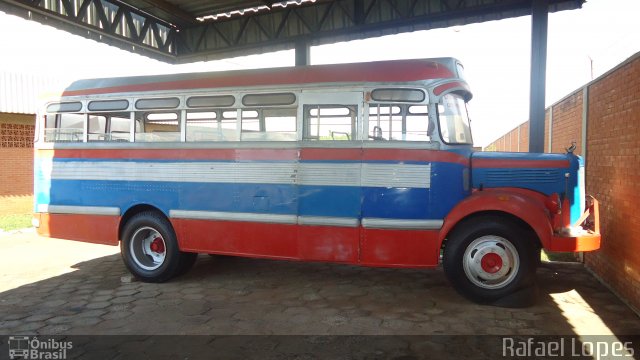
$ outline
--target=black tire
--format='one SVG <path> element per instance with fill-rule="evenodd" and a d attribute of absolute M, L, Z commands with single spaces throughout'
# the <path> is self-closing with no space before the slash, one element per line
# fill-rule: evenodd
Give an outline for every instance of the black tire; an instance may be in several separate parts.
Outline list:
<path fill-rule="evenodd" d="M 187 273 L 194 265 L 197 260 L 198 256 L 198 253 L 186 252 L 181 252 L 180 268 L 179 269 L 176 275 L 178 276 Z"/>
<path fill-rule="evenodd" d="M 492 303 L 519 290 L 533 285 L 534 281 L 538 255 L 536 238 L 530 229 L 525 228 L 509 218 L 493 215 L 486 215 L 473 218 L 461 223 L 451 232 L 445 245 L 443 263 L 445 274 L 456 290 L 462 295 L 475 302 L 482 304 Z"/>
<path fill-rule="evenodd" d="M 142 281 L 155 283 L 164 282 L 179 274 L 181 269 L 186 265 L 184 253 L 180 252 L 176 236 L 171 224 L 161 214 L 151 211 L 146 211 L 133 216 L 125 225 L 121 245 L 121 254 L 125 265 L 134 276 Z M 152 250 L 155 244 L 156 251 Z"/>

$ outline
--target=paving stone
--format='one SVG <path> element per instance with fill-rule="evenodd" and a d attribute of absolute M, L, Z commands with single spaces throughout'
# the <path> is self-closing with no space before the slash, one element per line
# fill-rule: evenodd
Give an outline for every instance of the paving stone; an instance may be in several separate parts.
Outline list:
<path fill-rule="evenodd" d="M 157 297 L 160 293 L 161 292 L 157 291 L 144 290 L 134 295 L 138 299 L 150 298 L 154 298 Z"/>
<path fill-rule="evenodd" d="M 0 321 L 0 329 L 5 329 L 12 328 L 18 326 L 22 324 L 22 321 L 20 320 L 8 320 L 6 321 Z"/>
<path fill-rule="evenodd" d="M 95 295 L 95 296 L 112 295 L 113 295 L 114 291 L 112 290 L 99 290 L 94 293 Z"/>
<path fill-rule="evenodd" d="M 100 296 L 95 296 L 91 298 L 90 299 L 91 302 L 107 302 L 115 297 L 111 295 L 98 295 Z"/>
<path fill-rule="evenodd" d="M 97 302 L 92 302 L 88 303 L 85 307 L 88 309 L 100 309 L 108 307 L 112 304 L 111 303 L 107 301 L 95 301 Z"/>
<path fill-rule="evenodd" d="M 524 320 L 530 320 L 530 321 L 543 319 L 541 318 L 543 317 L 538 314 L 533 313 L 526 311 L 519 311 L 512 314 L 515 319 Z"/>
<path fill-rule="evenodd" d="M 134 289 L 130 289 L 126 290 L 120 290 L 114 293 L 114 296 L 119 297 L 128 296 L 133 295 L 139 292 L 138 290 Z"/>
<path fill-rule="evenodd" d="M 63 334 L 69 331 L 72 328 L 67 324 L 58 324 L 54 325 L 48 325 L 38 330 L 38 333 L 42 335 L 56 335 Z"/>
<path fill-rule="evenodd" d="M 121 297 L 116 297 L 110 300 L 111 303 L 114 304 L 124 304 L 129 303 L 135 300 L 135 297 L 131 296 L 119 296 Z"/>
<path fill-rule="evenodd" d="M 185 294 L 193 294 L 200 293 L 204 290 L 200 287 L 187 287 L 180 290 L 180 293 Z"/>
<path fill-rule="evenodd" d="M 489 326 L 491 327 L 486 327 L 485 333 L 489 335 L 509 335 L 513 334 L 513 329 L 505 328 L 501 327 Z"/>
<path fill-rule="evenodd" d="M 20 325 L 12 329 L 12 333 L 19 334 L 32 334 L 36 332 L 40 329 L 46 326 L 46 322 L 28 322 Z"/>
<path fill-rule="evenodd" d="M 69 324 L 72 328 L 91 326 L 95 325 L 102 321 L 102 319 L 95 317 L 77 317 L 72 320 Z"/>
<path fill-rule="evenodd" d="M 97 309 L 93 310 L 88 310 L 84 311 L 77 315 L 80 317 L 98 317 L 106 313 L 107 311 L 103 309 Z"/>
<path fill-rule="evenodd" d="M 179 312 L 185 315 L 198 315 L 206 313 L 212 308 L 207 302 L 189 301 L 184 303 L 179 307 Z"/>
<path fill-rule="evenodd" d="M 18 320 L 23 319 L 29 316 L 29 314 L 25 313 L 12 313 L 10 314 L 4 315 L 2 316 L 2 320 L 6 321 L 13 320 Z"/>
<path fill-rule="evenodd" d="M 52 314 L 34 314 L 22 320 L 25 322 L 40 322 L 51 318 L 55 316 Z"/>
<path fill-rule="evenodd" d="M 75 272 L 65 273 L 59 269 L 48 279 L 34 280 L 21 273 L 13 273 L 0 263 L 0 275 L 23 279 L 24 285 L 0 293 L 0 333 L 18 331 L 28 334 L 202 334 L 355 335 L 499 334 L 540 335 L 588 333 L 595 318 L 616 334 L 634 334 L 640 332 L 640 319 L 581 267 L 543 269 L 538 273 L 541 297 L 537 305 L 524 309 L 507 309 L 476 305 L 459 296 L 448 283 L 441 268 L 431 271 L 408 269 L 380 269 L 328 264 L 232 258 L 216 261 L 201 257 L 192 272 L 168 283 L 154 284 L 138 282 L 122 283 L 120 277 L 128 276 L 118 253 L 65 264 L 64 271 L 77 263 Z M 80 244 L 78 252 L 84 254 L 87 244 Z M 436 352 L 442 344 L 429 344 Z M 75 242 L 64 242 L 64 246 L 75 247 Z M 4 253 L 0 239 L 0 253 Z"/>
<path fill-rule="evenodd" d="M 188 300 L 201 300 L 205 298 L 205 295 L 195 293 L 197 294 L 187 294 L 182 296 L 183 299 Z"/>
<path fill-rule="evenodd" d="M 382 321 L 381 326 L 382 328 L 395 329 L 393 330 L 405 329 L 409 329 L 413 327 L 413 322 L 407 321 L 408 320 L 399 319 L 395 318 L 397 319 L 386 319 Z"/>
<path fill-rule="evenodd" d="M 67 301 L 65 300 L 47 300 L 43 302 L 40 305 L 44 307 L 55 308 L 59 307 L 67 303 Z"/>
<path fill-rule="evenodd" d="M 117 312 L 109 312 L 101 316 L 101 318 L 106 320 L 108 319 L 110 320 L 121 319 L 129 317 L 134 313 L 130 311 L 119 311 Z"/>
<path fill-rule="evenodd" d="M 56 316 L 47 320 L 47 324 L 55 324 L 68 323 L 72 321 L 75 317 L 70 315 L 62 315 L 60 316 Z"/>

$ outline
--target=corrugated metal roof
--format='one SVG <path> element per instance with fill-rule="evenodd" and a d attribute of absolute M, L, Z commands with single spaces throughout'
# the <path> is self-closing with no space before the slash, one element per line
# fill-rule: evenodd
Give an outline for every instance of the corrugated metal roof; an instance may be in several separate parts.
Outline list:
<path fill-rule="evenodd" d="M 0 72 L 0 112 L 6 113 L 35 114 L 38 106 L 46 94 L 50 93 L 57 92 L 64 88 L 65 82 L 56 78 L 27 73 L 5 72 Z"/>

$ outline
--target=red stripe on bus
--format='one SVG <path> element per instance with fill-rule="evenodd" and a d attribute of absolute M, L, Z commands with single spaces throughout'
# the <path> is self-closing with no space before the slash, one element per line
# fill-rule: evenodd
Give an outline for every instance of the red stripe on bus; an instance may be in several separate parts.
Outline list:
<path fill-rule="evenodd" d="M 569 160 L 534 160 L 512 159 L 473 159 L 472 164 L 473 168 L 569 168 Z"/>
<path fill-rule="evenodd" d="M 311 161 L 316 160 L 320 161 L 325 160 L 335 160 L 356 161 L 360 161 L 362 157 L 362 148 L 343 149 L 335 148 L 331 149 L 329 148 L 302 148 L 300 151 L 300 159 L 304 161 Z"/>
<path fill-rule="evenodd" d="M 301 150 L 301 160 L 316 160 L 320 161 L 325 160 L 377 161 L 409 161 L 432 162 L 443 162 L 456 163 L 464 165 L 468 165 L 468 158 L 452 152 L 444 151 L 409 149 L 339 149 L 317 148 L 306 148 Z"/>
<path fill-rule="evenodd" d="M 118 86 L 63 91 L 63 96 L 68 96 L 128 92 L 206 88 L 216 88 L 295 84 L 318 83 L 371 82 L 406 82 L 440 78 L 450 78 L 454 76 L 446 66 L 435 62 L 420 60 L 409 60 L 405 61 L 396 61 L 350 64 L 315 66 L 299 68 L 281 68 L 275 69 L 223 72 L 211 74 L 203 74 L 206 78 L 133 84 Z"/>
<path fill-rule="evenodd" d="M 448 151 L 429 150 L 407 149 L 364 149 L 362 161 L 410 161 L 433 162 L 443 162 L 456 163 L 464 165 L 468 165 L 468 158 L 462 155 Z"/>
<path fill-rule="evenodd" d="M 394 267 L 407 267 L 412 268 L 433 267 L 438 265 L 440 249 L 438 240 L 439 230 L 409 230 L 387 229 L 368 229 L 364 228 L 362 230 L 362 239 L 360 251 L 360 263 L 367 266 Z"/>
<path fill-rule="evenodd" d="M 180 239 L 180 246 L 182 250 L 264 258 L 343 262 L 356 264 L 360 263 L 368 266 L 417 267 L 432 267 L 438 264 L 439 253 L 438 230 L 407 230 L 373 229 L 326 226 L 310 226 L 228 221 L 179 219 L 171 219 Z M 218 235 L 225 234 L 224 238 Z"/>
<path fill-rule="evenodd" d="M 357 263 L 359 228 L 324 226 L 303 226 L 291 224 L 283 224 L 231 221 L 182 219 L 173 218 L 171 221 L 178 235 L 181 250 L 253 257 L 279 259 L 308 260 Z"/>
<path fill-rule="evenodd" d="M 120 221 L 120 216 L 91 215 L 38 213 L 36 215 L 40 221 L 40 225 L 37 230 L 38 234 L 42 236 L 64 239 L 69 239 L 99 244 L 118 245 L 118 228 Z"/>
<path fill-rule="evenodd" d="M 37 157 L 42 158 L 90 159 L 138 159 L 161 160 L 237 160 L 241 161 L 280 160 L 288 160 L 293 161 L 297 160 L 298 154 L 298 149 L 80 149 L 76 150 L 68 149 L 63 149 L 59 150 L 38 150 Z"/>
<path fill-rule="evenodd" d="M 435 95 L 439 95 L 450 89 L 455 88 L 462 88 L 468 90 L 468 86 L 460 82 L 450 82 L 436 87 L 433 91 Z"/>
<path fill-rule="evenodd" d="M 299 158 L 303 161 L 390 161 L 440 162 L 455 163 L 468 166 L 468 157 L 447 151 L 407 149 L 353 149 L 303 148 L 301 149 L 82 149 L 36 150 L 36 158 L 96 159 L 128 159 L 171 160 L 202 160 L 275 161 L 279 160 L 286 161 L 295 161 Z"/>

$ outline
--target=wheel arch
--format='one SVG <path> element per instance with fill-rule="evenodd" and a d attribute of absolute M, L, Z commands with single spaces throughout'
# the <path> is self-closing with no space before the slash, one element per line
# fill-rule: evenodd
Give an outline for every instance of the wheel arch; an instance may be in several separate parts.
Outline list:
<path fill-rule="evenodd" d="M 447 216 L 440 231 L 439 242 L 441 248 L 444 246 L 448 237 L 457 227 L 462 226 L 469 221 L 478 217 L 490 215 L 503 217 L 535 235 L 538 247 L 545 247 L 550 243 L 553 231 L 549 215 L 544 203 L 545 195 L 531 191 L 518 189 L 495 190 L 478 191 L 457 205 Z"/>
<path fill-rule="evenodd" d="M 118 228 L 118 240 L 122 242 L 123 232 L 127 223 L 131 218 L 140 213 L 150 211 L 156 213 L 165 219 L 171 224 L 170 220 L 164 212 L 157 207 L 149 204 L 137 204 L 127 209 L 125 213 L 121 217 L 120 222 Z"/>

